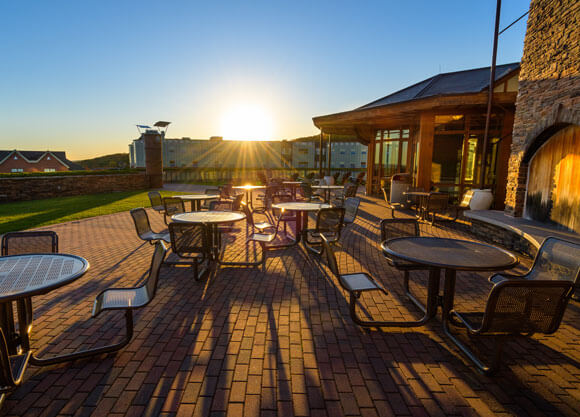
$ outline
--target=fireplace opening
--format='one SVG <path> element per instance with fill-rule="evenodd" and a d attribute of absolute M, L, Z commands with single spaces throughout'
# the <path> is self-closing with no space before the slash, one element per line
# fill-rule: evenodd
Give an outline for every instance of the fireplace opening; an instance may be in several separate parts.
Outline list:
<path fill-rule="evenodd" d="M 570 125 L 559 130 L 547 138 L 537 138 L 541 142 L 529 160 L 528 169 L 528 180 L 524 216 L 530 219 L 553 224 L 566 229 L 580 233 L 580 126 Z"/>

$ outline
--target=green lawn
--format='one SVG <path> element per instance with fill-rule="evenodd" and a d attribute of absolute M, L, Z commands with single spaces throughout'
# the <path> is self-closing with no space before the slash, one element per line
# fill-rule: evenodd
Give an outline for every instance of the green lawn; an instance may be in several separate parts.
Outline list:
<path fill-rule="evenodd" d="M 150 207 L 147 191 L 130 191 L 128 192 L 120 192 L 57 198 L 29 201 L 6 203 L 0 204 L 0 234 L 12 231 L 19 231 L 47 225 L 114 213 L 125 211 L 138 207 Z M 162 192 L 163 197 L 182 193 L 177 192 Z"/>

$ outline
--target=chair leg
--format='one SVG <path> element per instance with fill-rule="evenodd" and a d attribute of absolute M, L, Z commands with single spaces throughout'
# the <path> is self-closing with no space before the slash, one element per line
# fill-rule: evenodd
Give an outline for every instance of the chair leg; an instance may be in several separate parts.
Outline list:
<path fill-rule="evenodd" d="M 497 371 L 501 362 L 501 356 L 503 348 L 508 336 L 496 336 L 494 343 L 494 354 L 490 365 L 487 365 L 475 355 L 471 349 L 457 338 L 456 336 L 451 333 L 447 320 L 444 320 L 444 330 L 446 334 L 451 340 L 473 364 L 477 367 L 478 371 L 484 375 L 489 376 L 494 375 Z M 452 311 L 449 317 L 452 317 L 453 313 Z"/>
<path fill-rule="evenodd" d="M 126 334 L 123 340 L 116 344 L 90 349 L 69 354 L 61 355 L 49 358 L 39 358 L 33 355 L 30 358 L 30 363 L 39 366 L 51 365 L 91 357 L 97 355 L 115 352 L 123 348 L 131 341 L 133 334 L 133 317 L 131 309 L 125 309 Z"/>
<path fill-rule="evenodd" d="M 437 300 L 439 289 L 439 274 L 437 270 L 437 273 L 433 272 L 430 276 L 428 286 L 428 301 L 426 307 L 422 307 L 418 301 L 416 302 L 420 309 L 423 311 L 424 315 L 420 320 L 412 321 L 384 321 L 364 320 L 359 317 L 356 312 L 356 301 L 360 296 L 360 292 L 350 292 L 350 315 L 353 321 L 362 327 L 416 327 L 424 325 L 436 315 L 437 311 Z M 380 290 L 385 294 L 387 294 L 385 290 Z M 415 300 L 413 296 L 412 301 Z"/>

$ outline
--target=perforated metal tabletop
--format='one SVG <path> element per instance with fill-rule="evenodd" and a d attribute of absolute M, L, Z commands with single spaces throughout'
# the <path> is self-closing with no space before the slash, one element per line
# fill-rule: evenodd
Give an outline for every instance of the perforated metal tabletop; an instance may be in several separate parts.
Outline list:
<path fill-rule="evenodd" d="M 29 254 L 0 257 L 0 301 L 4 302 L 45 293 L 74 281 L 85 273 L 89 267 L 89 263 L 83 258 L 74 255 L 62 254 Z"/>

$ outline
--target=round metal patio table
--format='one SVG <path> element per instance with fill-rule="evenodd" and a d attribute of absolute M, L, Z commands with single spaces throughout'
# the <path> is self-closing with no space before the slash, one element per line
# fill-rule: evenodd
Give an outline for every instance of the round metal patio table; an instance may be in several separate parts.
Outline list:
<path fill-rule="evenodd" d="M 266 187 L 267 186 L 259 185 L 246 185 L 242 186 L 235 186 L 231 188 L 236 189 L 244 190 L 245 192 L 246 204 L 253 208 L 253 190 L 261 189 L 265 189 Z"/>
<path fill-rule="evenodd" d="M 438 276 L 441 269 L 445 269 L 445 279 L 442 308 L 442 319 L 444 331 L 455 344 L 456 339 L 449 331 L 449 312 L 453 309 L 457 271 L 495 271 L 508 269 L 517 265 L 519 261 L 515 255 L 503 249 L 487 244 L 477 242 L 446 238 L 426 237 L 401 237 L 388 240 L 382 243 L 381 247 L 386 254 L 409 262 L 424 265 L 435 269 Z M 427 300 L 428 305 L 436 300 Z"/>
<path fill-rule="evenodd" d="M 179 198 L 183 200 L 190 201 L 191 205 L 191 211 L 200 211 L 201 202 L 207 200 L 216 199 L 220 198 L 218 194 L 189 194 L 187 195 L 176 195 L 175 197 Z"/>
<path fill-rule="evenodd" d="M 314 189 L 319 189 L 324 191 L 325 193 L 325 202 L 328 202 L 330 199 L 330 194 L 331 190 L 340 190 L 344 189 L 344 186 L 336 185 L 312 185 L 311 188 Z"/>
<path fill-rule="evenodd" d="M 220 224 L 228 224 L 240 221 L 246 218 L 245 214 L 240 212 L 226 211 L 196 211 L 198 212 L 193 212 L 177 214 L 171 217 L 172 221 L 186 223 L 199 223 L 207 225 L 210 229 L 210 235 L 214 258 L 217 258 L 221 245 L 221 238 L 218 226 Z"/>
<path fill-rule="evenodd" d="M 30 297 L 45 294 L 53 290 L 71 283 L 85 274 L 89 267 L 88 261 L 79 256 L 64 254 L 26 254 L 0 257 L 0 324 L 7 340 L 9 350 L 11 354 L 16 353 L 19 346 L 25 350 L 29 350 L 29 338 L 32 325 L 32 317 L 28 317 L 24 307 L 26 299 L 30 304 Z M 19 301 L 18 317 L 20 334 L 15 335 L 14 317 L 12 313 L 12 301 Z"/>
<path fill-rule="evenodd" d="M 286 211 L 292 211 L 296 213 L 296 239 L 289 244 L 294 245 L 300 241 L 303 229 L 307 228 L 308 222 L 308 212 L 315 212 L 323 208 L 328 208 L 333 207 L 329 204 L 325 203 L 303 202 L 283 202 L 281 203 L 272 204 L 272 207 L 278 209 L 283 209 Z"/>

